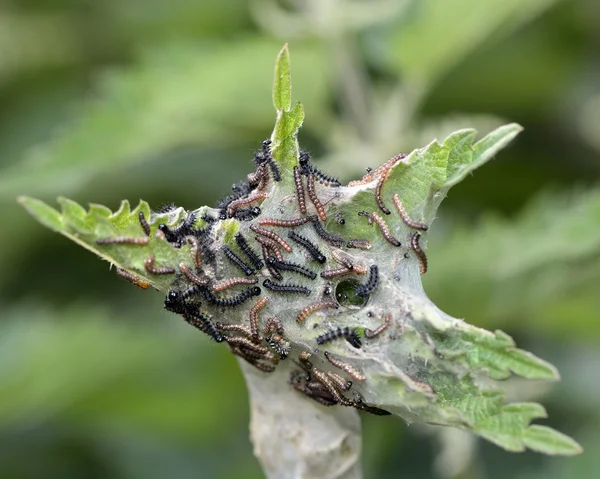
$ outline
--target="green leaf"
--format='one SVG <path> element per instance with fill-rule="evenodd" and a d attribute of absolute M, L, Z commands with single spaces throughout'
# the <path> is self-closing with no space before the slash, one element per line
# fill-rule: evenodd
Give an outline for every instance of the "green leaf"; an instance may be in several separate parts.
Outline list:
<path fill-rule="evenodd" d="M 481 370 L 486 370 L 492 379 L 501 380 L 508 379 L 512 373 L 528 379 L 549 380 L 560 380 L 559 372 L 550 364 L 521 349 L 516 348 L 513 339 L 502 331 L 497 331 L 493 334 L 487 331 L 465 325 L 459 327 L 447 329 L 437 338 L 440 345 L 439 352 L 443 354 L 448 351 L 447 355 L 450 360 L 464 361 L 469 368 L 474 371 Z M 453 356 L 455 351 L 461 351 L 461 356 Z"/>
<path fill-rule="evenodd" d="M 304 110 L 301 103 L 297 103 L 291 111 L 279 111 L 272 137 L 272 142 L 271 149 L 273 157 L 284 171 L 283 178 L 285 184 L 289 184 L 292 180 L 290 172 L 293 167 L 297 164 L 298 160 L 299 150 L 297 138 L 298 131 L 302 125 L 304 117 Z"/>
<path fill-rule="evenodd" d="M 52 230 L 63 235 L 118 267 L 127 271 L 159 290 L 168 290 L 172 279 L 169 275 L 162 276 L 149 274 L 145 267 L 145 261 L 151 255 L 155 255 L 155 261 L 159 266 L 184 263 L 193 267 L 193 260 L 190 256 L 190 246 L 186 245 L 181 248 L 174 248 L 157 236 L 157 226 L 162 223 L 172 225 L 180 219 L 183 210 L 179 209 L 172 212 L 152 216 L 148 204 L 142 201 L 132 213 L 128 200 L 123 201 L 118 211 L 112 214 L 108 208 L 98 205 L 92 205 L 88 211 L 73 201 L 65 198 L 58 198 L 63 210 L 60 213 L 37 199 L 22 196 L 18 200 L 33 217 Z M 97 240 L 120 236 L 136 238 L 146 238 L 139 219 L 139 212 L 143 212 L 151 228 L 147 245 L 118 244 L 98 245 Z M 197 221 L 196 225 L 201 226 L 203 222 Z"/>
<path fill-rule="evenodd" d="M 291 82 L 290 59 L 288 46 L 286 43 L 278 55 L 275 68 L 273 92 L 273 103 L 277 111 L 289 111 L 291 108 Z"/>
<path fill-rule="evenodd" d="M 450 155 L 448 166 L 448 171 L 446 183 L 446 187 L 450 188 L 464 179 L 476 169 L 483 165 L 501 150 L 517 136 L 523 129 L 520 125 L 513 123 L 498 128 L 484 137 L 484 138 L 471 147 L 470 142 L 471 137 L 467 136 L 463 144 L 458 147 L 465 148 L 466 151 L 460 151 Z"/>
<path fill-rule="evenodd" d="M 549 427 L 537 425 L 533 425 L 528 428 L 523 439 L 524 443 L 529 449 L 551 455 L 566 455 L 568 456 L 582 453 L 583 449 L 578 443 L 571 438 Z"/>
<path fill-rule="evenodd" d="M 401 193 L 401 200 L 410 217 L 429 223 L 434 219 L 438 207 L 450 188 L 458 183 L 474 170 L 484 164 L 503 148 L 522 130 L 521 126 L 513 123 L 496 129 L 474 144 L 472 142 L 476 132 L 471 129 L 462 129 L 451 134 L 441 143 L 435 140 L 425 147 L 414 151 L 401 161 L 397 162 L 390 170 L 382 190 L 383 203 L 391 206 L 393 193 Z M 353 211 L 378 209 L 375 199 L 376 182 L 374 180 L 363 188 L 361 197 L 365 200 L 354 205 Z M 396 217 L 391 219 L 391 223 L 402 229 L 402 220 Z"/>
<path fill-rule="evenodd" d="M 25 207 L 26 210 L 43 225 L 55 232 L 61 232 L 63 227 L 62 218 L 60 213 L 43 202 L 36 199 L 22 196 L 18 198 L 18 202 Z"/>

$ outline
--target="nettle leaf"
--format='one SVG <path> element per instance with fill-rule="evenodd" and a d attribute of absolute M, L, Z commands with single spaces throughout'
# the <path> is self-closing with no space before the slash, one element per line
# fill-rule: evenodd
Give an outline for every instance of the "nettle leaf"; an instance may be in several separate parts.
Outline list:
<path fill-rule="evenodd" d="M 189 214 L 181 208 L 162 214 L 151 213 L 148 204 L 142 200 L 132 212 L 129 202 L 125 199 L 121 204 L 119 210 L 113 213 L 107 208 L 101 205 L 91 205 L 88 211 L 76 203 L 66 198 L 59 198 L 60 212 L 36 199 L 25 197 L 19 197 L 18 201 L 41 223 L 50 229 L 65 236 L 119 268 L 129 272 L 139 279 L 141 288 L 146 283 L 159 290 L 167 290 L 172 280 L 168 275 L 153 275 L 148 273 L 144 262 L 154 254 L 156 266 L 165 265 L 193 264 L 193 260 L 190 256 L 190 245 L 186 244 L 177 250 L 163 240 L 158 228 L 160 224 L 172 225 L 178 223 L 181 218 L 187 218 Z M 109 238 L 123 237 L 134 240 L 147 240 L 147 244 L 124 243 L 120 244 L 98 244 L 97 242 Z M 147 218 L 151 233 L 147 237 L 140 223 L 140 212 Z M 202 225 L 204 221 L 198 220 L 196 225 Z"/>
<path fill-rule="evenodd" d="M 87 211 L 69 200 L 60 199 L 61 213 L 33 199 L 21 198 L 21 203 L 43 224 L 85 246 L 107 260 L 167 294 L 165 307 L 219 342 L 227 342 L 232 352 L 265 374 L 277 370 L 282 387 L 325 406 L 342 405 L 380 415 L 397 414 L 406 420 L 466 428 L 506 449 L 519 452 L 527 448 L 550 454 L 574 454 L 582 451 L 574 441 L 550 429 L 529 424 L 546 413 L 538 404 L 505 404 L 502 381 L 514 375 L 533 380 L 557 380 L 556 368 L 518 347 L 507 334 L 479 329 L 442 312 L 427 298 L 419 277 L 427 271 L 426 237 L 439 205 L 451 187 L 497 153 L 522 129 L 518 124 L 505 125 L 473 144 L 475 130 L 461 130 L 412 153 L 395 157 L 357 181 L 344 186 L 324 172 L 319 171 L 299 148 L 297 134 L 304 118 L 301 104 L 292 106 L 289 53 L 286 45 L 277 59 L 273 98 L 278 117 L 271 138 L 255 153 L 256 171 L 221 202 L 218 210 L 204 207 L 191 213 L 180 208 L 154 214 L 143 201 L 133 212 L 126 201 L 115 214 L 95 204 Z M 151 230 L 146 234 L 140 212 L 147 218 Z"/>

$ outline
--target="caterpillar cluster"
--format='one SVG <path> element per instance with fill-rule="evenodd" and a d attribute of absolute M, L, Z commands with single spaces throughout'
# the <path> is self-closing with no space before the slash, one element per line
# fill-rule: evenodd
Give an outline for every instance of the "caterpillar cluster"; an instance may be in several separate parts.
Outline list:
<path fill-rule="evenodd" d="M 311 361 L 309 352 L 295 353 L 280 320 L 274 317 L 277 295 L 285 295 L 281 301 L 296 308 L 296 328 L 320 327 L 330 323 L 330 310 L 340 308 L 336 287 L 342 284 L 344 276 L 355 275 L 346 280 L 357 296 L 365 298 L 371 295 L 380 284 L 379 267 L 373 264 L 368 270 L 362 261 L 366 251 L 379 244 L 374 238 L 380 233 L 387 242 L 396 247 L 401 247 L 394 217 L 384 218 L 392 213 L 385 203 L 389 194 L 385 185 L 388 175 L 401 156 L 393 158 L 375 170 L 370 170 L 360 184 L 370 183 L 375 192 L 368 212 L 359 212 L 377 228 L 366 228 L 368 239 L 345 238 L 337 232 L 348 230 L 349 211 L 340 208 L 345 190 L 326 190 L 341 187 L 340 181 L 316 168 L 305 151 L 300 152 L 298 164 L 293 169 L 293 194 L 287 196 L 278 204 L 279 218 L 273 205 L 262 204 L 274 190 L 272 181 L 281 181 L 281 172 L 271 153 L 271 142 L 266 139 L 254 154 L 255 170 L 243 181 L 233 185 L 231 193 L 218 202 L 216 213 L 187 212 L 173 225 L 175 205 L 170 204 L 157 208 L 148 218 L 142 210 L 138 213 L 139 235 L 102 238 L 97 241 L 99 245 L 147 245 L 156 238 L 165 241 L 175 248 L 189 248 L 190 260 L 173 267 L 157 262 L 152 253 L 146 258 L 140 273 L 146 273 L 147 281 L 132 272 L 119 269 L 117 274 L 144 289 L 172 275 L 171 289 L 165 297 L 164 309 L 182 316 L 185 321 L 218 342 L 225 342 L 233 353 L 265 373 L 272 372 L 281 360 L 296 357 L 303 371 L 293 373 L 290 382 L 295 389 L 323 405 L 346 405 L 377 415 L 387 415 L 387 411 L 367 404 L 352 385 L 368 379 L 356 366 L 323 351 L 325 360 Z M 392 323 L 392 315 L 386 314 L 382 323 L 373 329 L 335 325 L 315 338 L 317 345 L 322 346 L 337 340 L 354 348 L 369 347 L 372 342 L 381 338 Z M 393 198 L 395 210 L 404 224 L 415 231 L 407 238 L 409 250 L 418 258 L 421 274 L 427 270 L 427 258 L 419 243 L 421 232 L 429 229 L 427 224 L 412 220 L 396 193 Z M 224 308 L 239 308 L 239 323 L 214 323 L 211 314 L 217 317 L 225 312 Z M 286 280 L 292 274 L 303 276 L 298 283 Z M 359 283 L 352 279 L 368 272 L 368 278 Z M 171 221 L 157 220 L 157 216 L 170 213 Z M 312 315 L 327 321 L 305 321 Z M 294 209 L 285 211 L 290 201 L 294 202 Z M 327 204 L 335 205 L 328 215 Z M 261 214 L 266 206 L 270 216 Z"/>

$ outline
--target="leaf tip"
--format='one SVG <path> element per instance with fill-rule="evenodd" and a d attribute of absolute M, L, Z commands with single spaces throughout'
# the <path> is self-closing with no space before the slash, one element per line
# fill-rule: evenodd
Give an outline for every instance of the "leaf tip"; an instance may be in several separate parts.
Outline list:
<path fill-rule="evenodd" d="M 290 62 L 289 47 L 286 42 L 277 56 L 275 67 L 273 91 L 273 102 L 277 111 L 289 111 L 291 108 L 291 83 Z"/>
<path fill-rule="evenodd" d="M 27 203 L 34 199 L 33 198 L 23 195 L 21 195 L 16 198 L 17 203 L 18 203 L 23 206 L 26 207 Z"/>

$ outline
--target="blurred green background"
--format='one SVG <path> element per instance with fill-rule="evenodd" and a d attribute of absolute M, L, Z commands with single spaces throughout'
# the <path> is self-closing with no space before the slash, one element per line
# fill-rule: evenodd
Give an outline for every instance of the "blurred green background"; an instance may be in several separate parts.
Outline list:
<path fill-rule="evenodd" d="M 326 170 L 350 180 L 396 153 L 418 147 L 461 127 L 475 127 L 483 134 L 505 121 L 519 121 L 526 129 L 509 149 L 453 190 L 443 205 L 429 240 L 430 271 L 424 278 L 426 292 L 447 312 L 489 329 L 503 328 L 523 346 L 557 365 L 564 381 L 551 387 L 508 383 L 512 398 L 541 400 L 549 409 L 549 424 L 580 440 L 587 453 L 574 459 L 548 458 L 532 453 L 512 454 L 451 430 L 407 426 L 399 420 L 364 417 L 364 466 L 366 478 L 593 478 L 600 468 L 600 3 L 596 0 L 352 0 L 3 0 L 0 4 L 0 196 L 3 222 L 0 231 L 0 478 L 263 478 L 249 441 L 247 394 L 234 358 L 162 308 L 162 294 L 130 287 L 91 254 L 44 229 L 15 204 L 16 195 L 27 194 L 52 202 L 58 194 L 116 208 L 122 198 L 147 200 L 154 206 L 171 201 L 188 208 L 212 204 L 251 169 L 252 152 L 270 133 L 275 118 L 270 95 L 274 58 L 284 42 L 290 42 L 295 99 L 304 102 L 307 115 L 299 140 Z"/>

